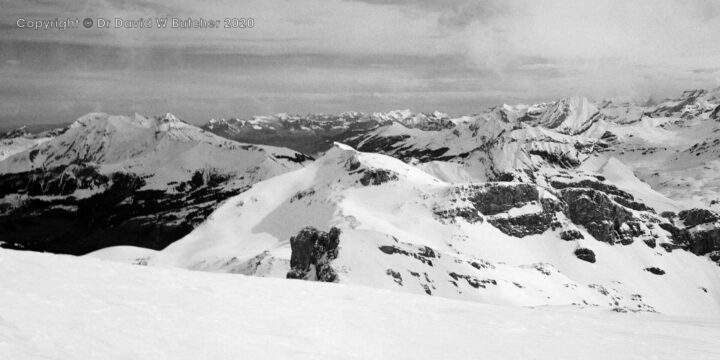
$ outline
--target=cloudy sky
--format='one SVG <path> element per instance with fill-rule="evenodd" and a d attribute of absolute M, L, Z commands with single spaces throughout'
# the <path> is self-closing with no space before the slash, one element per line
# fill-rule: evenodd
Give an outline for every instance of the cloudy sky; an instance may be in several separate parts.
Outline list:
<path fill-rule="evenodd" d="M 439 110 L 453 114 L 474 113 L 494 104 L 542 101 L 578 94 L 594 99 L 607 98 L 641 99 L 674 95 L 684 89 L 720 87 L 720 0 L 651 1 L 567 0 L 472 1 L 468 0 L 316 0 L 171 1 L 151 0 L 0 0 L 0 125 L 68 122 L 90 111 L 154 114 L 169 112 L 199 124 L 213 117 L 248 117 L 256 114 L 358 111 L 383 111 L 408 108 L 417 111 Z M 42 20 L 85 17 L 130 20 L 153 18 L 223 19 L 227 17 L 254 18 L 253 29 L 89 29 L 47 30 L 17 29 L 16 19 Z"/>

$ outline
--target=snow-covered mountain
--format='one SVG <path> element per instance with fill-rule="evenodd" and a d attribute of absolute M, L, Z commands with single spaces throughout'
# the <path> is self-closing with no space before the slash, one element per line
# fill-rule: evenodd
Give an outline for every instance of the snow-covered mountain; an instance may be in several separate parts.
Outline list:
<path fill-rule="evenodd" d="M 682 315 L 720 314 L 720 267 L 706 258 L 681 249 L 695 243 L 682 244 L 677 235 L 679 224 L 660 216 L 636 198 L 592 173 L 578 172 L 575 177 L 557 175 L 544 185 L 522 182 L 449 183 L 418 168 L 386 155 L 359 152 L 339 143 L 323 157 L 307 167 L 263 181 L 223 204 L 204 224 L 160 252 L 124 248 L 100 250 L 91 256 L 157 266 L 177 266 L 197 270 L 227 272 L 258 276 L 289 277 L 361 285 L 496 304 L 533 306 L 546 305 L 567 305 L 610 308 L 620 311 L 654 311 Z M 621 178 L 628 175 L 608 168 L 608 172 Z"/>
<path fill-rule="evenodd" d="M 484 179 L 511 178 L 528 181 L 547 168 L 591 168 L 596 171 L 611 158 L 615 158 L 630 169 L 638 178 L 669 198 L 681 203 L 661 210 L 675 210 L 681 207 L 709 207 L 720 211 L 720 166 L 718 156 L 720 141 L 720 88 L 712 91 L 698 90 L 685 92 L 678 99 L 668 99 L 654 106 L 646 107 L 628 103 L 603 102 L 597 105 L 578 97 L 534 105 L 498 106 L 478 115 L 452 119 L 453 128 L 431 132 L 408 128 L 397 122 L 340 140 L 362 151 L 382 153 L 410 162 L 419 162 L 430 168 L 444 168 L 453 173 Z"/>
<path fill-rule="evenodd" d="M 650 106 L 611 100 L 595 103 L 578 96 L 540 104 L 500 105 L 478 114 L 453 118 L 441 113 L 421 114 L 401 110 L 388 113 L 295 116 L 283 114 L 246 120 L 213 120 L 202 130 L 168 115 L 156 118 L 88 115 L 71 126 L 65 134 L 0 162 L 4 184 L 12 185 L 5 195 L 4 229 L 32 218 L 30 227 L 57 232 L 71 208 L 73 224 L 100 224 L 101 233 L 83 225 L 60 237 L 44 237 L 41 245 L 24 244 L 25 248 L 59 251 L 80 234 L 85 246 L 64 252 L 82 253 L 99 248 L 91 256 L 137 264 L 355 284 L 427 295 L 505 305 L 565 305 L 583 308 L 607 308 L 622 312 L 647 311 L 681 315 L 720 314 L 720 217 L 717 213 L 720 187 L 718 91 L 690 91 Z M 292 150 L 233 142 L 212 133 L 291 147 L 305 146 L 323 154 L 314 162 Z M 25 234 L 20 230 L 3 231 L 0 236 Z"/>
<path fill-rule="evenodd" d="M 147 188 L 162 187 L 173 181 L 178 182 L 190 180 L 194 172 L 199 169 L 214 169 L 241 174 L 251 167 L 260 166 L 264 172 L 259 177 L 267 178 L 283 172 L 288 167 L 286 159 L 294 160 L 297 152 L 279 148 L 252 146 L 225 139 L 184 122 L 169 114 L 151 119 L 137 114 L 131 117 L 94 113 L 84 116 L 73 123 L 65 133 L 32 150 L 15 155 L 0 163 L 0 173 L 16 173 L 80 164 L 98 166 L 103 174 L 119 171 L 137 174 L 145 179 Z M 243 151 L 245 156 L 237 156 L 238 151 Z M 299 157 L 297 162 L 303 162 L 303 158 Z"/>
<path fill-rule="evenodd" d="M 0 236 L 3 246 L 60 252 L 81 253 L 111 245 L 132 244 L 153 248 L 161 248 L 185 234 L 201 221 L 223 200 L 244 190 L 254 183 L 300 167 L 310 158 L 289 149 L 244 144 L 223 138 L 186 123 L 169 114 L 160 117 L 122 116 L 94 113 L 80 118 L 59 135 L 0 161 L 0 182 L 2 186 L 0 205 L 0 222 L 5 226 Z"/>
<path fill-rule="evenodd" d="M 345 139 L 381 126 L 395 123 L 399 123 L 408 127 L 431 131 L 452 127 L 453 125 L 448 115 L 440 112 L 426 113 L 414 113 L 409 110 L 396 110 L 385 113 L 377 112 L 370 114 L 355 112 L 347 112 L 335 115 L 325 114 L 290 115 L 285 113 L 268 116 L 256 116 L 248 120 L 234 118 L 226 119 L 212 119 L 202 128 L 221 136 L 243 142 L 272 145 L 285 146 L 307 154 L 313 154 L 325 151 L 332 147 L 333 141 Z"/>
<path fill-rule="evenodd" d="M 50 140 L 63 132 L 65 129 L 53 129 L 35 132 L 30 131 L 27 126 L 23 126 L 8 131 L 4 133 L 0 133 L 0 161 L 1 161 L 11 156 Z"/>

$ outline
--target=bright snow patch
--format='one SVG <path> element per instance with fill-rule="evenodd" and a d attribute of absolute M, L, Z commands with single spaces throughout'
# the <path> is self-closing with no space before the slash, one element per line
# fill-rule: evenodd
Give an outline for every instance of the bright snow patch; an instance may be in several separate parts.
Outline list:
<path fill-rule="evenodd" d="M 0 354 L 7 359 L 226 359 L 230 358 L 295 359 L 440 359 L 609 359 L 719 359 L 720 320 L 714 319 L 693 319 L 651 314 L 623 314 L 605 311 L 580 311 L 563 308 L 524 308 L 495 306 L 353 286 L 250 277 L 124 265 L 94 259 L 0 250 Z"/>

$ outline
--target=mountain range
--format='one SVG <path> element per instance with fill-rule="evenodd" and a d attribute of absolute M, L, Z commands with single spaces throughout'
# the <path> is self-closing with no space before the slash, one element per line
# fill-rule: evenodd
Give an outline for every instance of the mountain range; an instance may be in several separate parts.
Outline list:
<path fill-rule="evenodd" d="M 720 314 L 720 89 L 686 91 L 677 98 L 641 105 L 573 97 L 545 103 L 496 106 L 477 114 L 455 117 L 440 113 L 392 112 L 262 116 L 251 119 L 213 120 L 199 128 L 168 114 L 156 117 L 88 114 L 65 129 L 43 136 L 21 133 L 5 136 L 18 143 L 0 163 L 0 240 L 2 247 L 83 255 L 133 264 L 351 284 L 494 304 L 531 306 L 552 305 L 610 309 L 620 312 L 658 312 L 677 315 Z"/>

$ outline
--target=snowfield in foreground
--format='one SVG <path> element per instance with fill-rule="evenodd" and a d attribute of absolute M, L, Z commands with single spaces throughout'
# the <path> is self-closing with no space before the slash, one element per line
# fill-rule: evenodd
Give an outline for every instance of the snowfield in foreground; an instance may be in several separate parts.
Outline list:
<path fill-rule="evenodd" d="M 578 359 L 720 359 L 720 319 L 693 319 L 654 314 L 637 314 L 563 308 L 542 308 L 504 307 L 354 286 L 190 271 L 181 269 L 132 266 L 93 259 L 5 250 L 0 250 L 0 356 L 9 359 L 225 359 L 233 358 L 356 359 L 380 358 L 397 359 Z"/>

